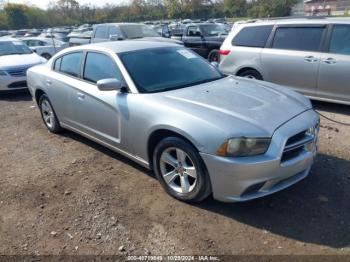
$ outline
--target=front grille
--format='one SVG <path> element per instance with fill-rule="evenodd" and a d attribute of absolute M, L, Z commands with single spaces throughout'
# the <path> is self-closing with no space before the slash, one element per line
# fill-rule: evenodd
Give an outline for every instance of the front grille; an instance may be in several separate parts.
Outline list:
<path fill-rule="evenodd" d="M 27 82 L 25 81 L 17 81 L 19 82 L 15 82 L 9 85 L 8 84 L 8 88 L 22 88 L 27 87 Z"/>
<path fill-rule="evenodd" d="M 22 77 L 26 76 L 26 73 L 29 68 L 35 65 L 28 65 L 24 66 L 18 67 L 6 69 L 6 72 L 10 75 L 14 77 Z"/>
<path fill-rule="evenodd" d="M 12 76 L 17 77 L 21 77 L 26 76 L 26 72 L 28 68 L 23 68 L 19 69 L 13 69 L 7 70 L 7 73 Z"/>
<path fill-rule="evenodd" d="M 294 135 L 287 140 L 283 153 L 282 157 L 281 162 L 284 162 L 292 159 L 297 157 L 305 151 L 305 146 L 310 143 L 314 141 L 315 137 L 315 133 L 310 130 L 314 129 L 308 129 Z"/>

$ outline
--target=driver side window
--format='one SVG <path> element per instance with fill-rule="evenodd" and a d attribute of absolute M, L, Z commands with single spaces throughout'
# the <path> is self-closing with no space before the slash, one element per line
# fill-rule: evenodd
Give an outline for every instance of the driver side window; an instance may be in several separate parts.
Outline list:
<path fill-rule="evenodd" d="M 112 58 L 104 54 L 92 52 L 88 52 L 85 63 L 84 70 L 84 72 L 83 79 L 93 83 L 98 83 L 96 82 L 103 79 L 107 79 L 114 78 L 119 80 L 122 81 L 122 77 L 121 73 L 112 59 Z"/>

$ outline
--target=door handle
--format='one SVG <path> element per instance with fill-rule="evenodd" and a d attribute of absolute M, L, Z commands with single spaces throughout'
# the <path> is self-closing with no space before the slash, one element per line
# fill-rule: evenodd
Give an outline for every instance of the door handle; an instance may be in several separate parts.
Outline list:
<path fill-rule="evenodd" d="M 337 61 L 333 58 L 326 58 L 328 59 L 324 59 L 323 62 L 326 64 L 335 64 Z"/>
<path fill-rule="evenodd" d="M 307 62 L 311 62 L 309 63 L 316 62 L 319 60 L 315 57 L 313 56 L 306 56 L 305 58 L 304 56 L 304 60 Z"/>
<path fill-rule="evenodd" d="M 47 79 L 46 82 L 47 86 L 50 86 L 52 83 L 52 81 Z"/>
<path fill-rule="evenodd" d="M 85 94 L 79 92 L 78 91 L 77 96 L 79 100 L 84 100 L 85 98 Z"/>

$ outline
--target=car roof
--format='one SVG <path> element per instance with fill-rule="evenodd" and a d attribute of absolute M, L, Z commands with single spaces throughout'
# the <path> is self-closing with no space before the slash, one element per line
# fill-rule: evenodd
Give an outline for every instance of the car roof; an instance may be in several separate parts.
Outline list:
<path fill-rule="evenodd" d="M 101 26 L 109 26 L 107 25 L 113 26 L 114 24 L 114 26 L 129 25 L 144 25 L 146 24 L 136 23 L 104 23 L 100 24 L 96 24 L 92 26 L 94 27 Z"/>
<path fill-rule="evenodd" d="M 1 37 L 3 38 L 0 38 L 0 42 L 21 42 L 22 40 L 18 38 L 5 37 Z"/>
<path fill-rule="evenodd" d="M 179 47 L 179 45 L 177 44 L 162 42 L 151 41 L 139 40 L 124 40 L 122 41 L 117 41 L 98 43 L 80 46 L 69 48 L 71 50 L 98 50 L 107 49 L 115 53 L 120 53 L 134 51 L 154 48 L 173 47 Z"/>
<path fill-rule="evenodd" d="M 33 37 L 28 36 L 30 37 L 24 37 L 20 39 L 25 40 L 37 40 L 46 41 L 50 41 L 50 38 L 42 37 L 38 36 L 38 37 L 33 36 Z"/>
<path fill-rule="evenodd" d="M 309 25 L 316 24 L 350 24 L 350 18 L 340 17 L 319 17 L 299 18 L 295 18 L 292 17 L 288 18 L 279 18 L 261 19 L 242 21 L 241 25 L 245 26 L 264 25 L 281 25 L 296 24 L 294 25 L 301 24 L 311 24 Z"/>

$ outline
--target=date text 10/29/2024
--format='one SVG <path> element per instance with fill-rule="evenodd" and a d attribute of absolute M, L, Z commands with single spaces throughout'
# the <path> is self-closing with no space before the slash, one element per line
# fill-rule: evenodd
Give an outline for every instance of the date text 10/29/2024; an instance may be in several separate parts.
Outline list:
<path fill-rule="evenodd" d="M 154 256 L 150 255 L 148 256 L 128 256 L 127 259 L 129 261 L 220 261 L 220 259 L 218 257 L 214 256 L 205 256 L 207 255 L 199 256 L 178 256 L 174 255 L 168 256 Z"/>

